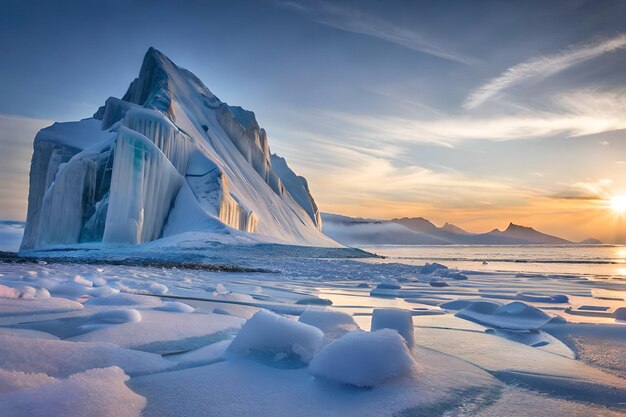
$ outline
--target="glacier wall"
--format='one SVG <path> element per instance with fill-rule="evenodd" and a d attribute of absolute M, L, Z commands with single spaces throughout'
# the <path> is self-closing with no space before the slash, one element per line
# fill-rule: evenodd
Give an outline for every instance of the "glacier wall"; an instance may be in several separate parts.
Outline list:
<path fill-rule="evenodd" d="M 183 181 L 182 177 L 174 166 L 153 142 L 139 133 L 121 126 L 116 140 L 113 170 L 103 243 L 125 243 L 134 244 L 154 240 L 160 237 L 171 205 Z"/>
<path fill-rule="evenodd" d="M 250 233 L 255 233 L 258 220 L 253 211 L 235 199 L 229 192 L 228 180 L 222 169 L 200 152 L 196 151 L 191 158 L 186 176 L 186 180 L 191 190 L 201 206 L 208 213 L 216 217 L 223 223 L 233 228 Z"/>
<path fill-rule="evenodd" d="M 254 169 L 265 181 L 276 194 L 281 195 L 283 190 L 280 180 L 271 167 L 270 154 L 269 147 L 265 130 L 260 128 L 255 118 L 254 113 L 245 110 L 239 107 L 231 107 L 224 103 L 218 107 L 216 113 L 217 119 L 232 141 L 247 161 L 251 164 Z"/>
<path fill-rule="evenodd" d="M 285 159 L 275 154 L 271 154 L 271 161 L 274 172 L 279 176 L 284 187 L 299 205 L 304 209 L 320 231 L 322 230 L 322 221 L 320 212 L 310 192 L 307 182 L 305 178 L 294 173 L 289 167 Z"/>

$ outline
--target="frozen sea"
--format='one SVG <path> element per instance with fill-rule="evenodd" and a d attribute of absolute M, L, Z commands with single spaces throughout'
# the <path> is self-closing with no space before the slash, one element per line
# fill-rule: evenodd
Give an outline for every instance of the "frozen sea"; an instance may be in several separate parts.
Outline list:
<path fill-rule="evenodd" d="M 438 262 L 452 267 L 479 271 L 535 273 L 548 274 L 565 274 L 595 276 L 602 278 L 619 277 L 626 277 L 626 246 L 620 245 L 567 245 L 563 246 L 545 245 L 504 246 L 492 245 L 447 245 L 445 246 L 363 246 L 363 249 L 389 258 L 396 262 L 411 264 L 422 264 L 426 262 Z"/>
<path fill-rule="evenodd" d="M 174 252 L 156 244 L 131 253 L 120 249 L 69 248 L 28 259 L 5 256 L 0 263 L 0 415 L 7 416 L 410 416 L 626 416 L 626 295 L 626 278 L 620 270 L 624 248 L 611 246 L 583 247 L 365 247 L 383 257 L 361 257 L 363 253 L 269 245 L 227 246 L 179 242 Z M 229 264 L 228 272 L 211 267 Z"/>

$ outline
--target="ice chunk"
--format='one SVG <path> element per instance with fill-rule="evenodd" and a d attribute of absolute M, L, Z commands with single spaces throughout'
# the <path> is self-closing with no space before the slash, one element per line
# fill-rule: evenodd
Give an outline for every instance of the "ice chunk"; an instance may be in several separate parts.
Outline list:
<path fill-rule="evenodd" d="M 38 288 L 36 291 L 35 298 L 50 298 L 51 296 L 50 292 L 45 288 Z"/>
<path fill-rule="evenodd" d="M 93 283 L 82 276 L 80 275 L 75 275 L 73 281 L 78 284 L 81 285 L 88 287 L 92 287 L 93 285 Z"/>
<path fill-rule="evenodd" d="M 2 298 L 15 299 L 20 298 L 21 292 L 19 289 L 10 287 L 3 285 L 0 284 L 0 298 Z"/>
<path fill-rule="evenodd" d="M 56 381 L 56 379 L 42 373 L 27 373 L 16 371 L 10 371 L 0 368 L 0 394 L 21 389 L 35 387 Z"/>
<path fill-rule="evenodd" d="M 155 310 L 173 312 L 187 313 L 191 313 L 195 311 L 195 308 L 183 303 L 179 302 L 165 302 L 162 306 L 156 307 Z"/>
<path fill-rule="evenodd" d="M 273 355 L 276 359 L 296 355 L 302 362 L 309 362 L 322 345 L 323 335 L 321 330 L 313 326 L 292 320 L 268 311 L 260 311 L 247 321 L 229 347 L 227 352 L 237 355 L 259 354 L 266 355 Z"/>
<path fill-rule="evenodd" d="M 491 326 L 515 330 L 532 330 L 540 328 L 545 324 L 550 321 L 551 317 L 538 308 L 524 303 L 520 301 L 516 301 L 503 305 L 499 303 L 487 301 L 476 301 L 457 313 L 456 316 Z"/>
<path fill-rule="evenodd" d="M 442 270 L 448 270 L 448 267 L 444 265 L 435 262 L 433 263 L 427 263 L 421 268 L 420 273 L 423 274 L 429 274 Z"/>
<path fill-rule="evenodd" d="M 380 384 L 389 379 L 411 373 L 415 368 L 415 362 L 408 349 L 405 341 L 395 330 L 383 329 L 373 332 L 365 332 L 357 331 L 349 333 L 331 343 L 319 352 L 310 363 L 308 368 L 310 373 L 318 377 L 322 377 L 339 382 L 360 387 L 370 387 Z"/>
<path fill-rule="evenodd" d="M 42 417 L 53 416 L 76 417 L 139 417 L 147 402 L 145 398 L 136 394 L 124 384 L 129 379 L 120 368 L 114 367 L 103 369 L 96 369 L 74 375 L 65 380 L 61 380 L 22 390 L 10 392 L 0 396 L 0 414 L 4 417 Z"/>
<path fill-rule="evenodd" d="M 387 328 L 396 330 L 405 340 L 409 347 L 414 347 L 414 331 L 412 314 L 410 310 L 391 308 L 384 309 L 373 309 L 372 318 L 371 330 L 374 331 Z"/>
<path fill-rule="evenodd" d="M 0 368 L 17 371 L 28 372 L 41 372 L 56 377 L 65 377 L 77 372 L 93 368 L 112 366 L 120 366 L 127 372 L 132 374 L 167 369 L 174 364 L 155 354 L 126 349 L 107 343 L 81 343 L 58 340 L 34 339 L 0 334 Z"/>
<path fill-rule="evenodd" d="M 308 307 L 299 317 L 300 322 L 319 328 L 324 334 L 326 340 L 333 340 L 351 331 L 359 330 L 359 327 L 354 320 L 352 316 L 346 313 L 325 308 L 315 307 Z"/>
<path fill-rule="evenodd" d="M 159 283 L 151 283 L 148 287 L 150 293 L 154 294 L 163 295 L 167 293 L 168 291 L 168 287 L 163 284 Z"/>
<path fill-rule="evenodd" d="M 21 298 L 24 299 L 32 299 L 36 298 L 36 294 L 37 290 L 33 287 L 29 286 L 24 286 L 22 289 L 21 294 Z"/>

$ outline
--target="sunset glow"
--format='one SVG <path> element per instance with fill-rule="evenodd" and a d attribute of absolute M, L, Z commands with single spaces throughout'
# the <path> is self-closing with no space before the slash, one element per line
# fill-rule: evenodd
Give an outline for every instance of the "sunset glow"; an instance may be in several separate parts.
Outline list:
<path fill-rule="evenodd" d="M 616 213 L 621 215 L 622 214 L 626 211 L 626 196 L 622 195 L 618 195 L 611 198 L 611 209 Z"/>

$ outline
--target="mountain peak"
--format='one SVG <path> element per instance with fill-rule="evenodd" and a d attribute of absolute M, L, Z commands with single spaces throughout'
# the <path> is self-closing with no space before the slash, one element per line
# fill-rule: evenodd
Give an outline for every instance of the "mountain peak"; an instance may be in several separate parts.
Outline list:
<path fill-rule="evenodd" d="M 417 217 L 409 218 L 405 217 L 398 219 L 393 219 L 392 222 L 398 223 L 410 229 L 423 233 L 432 233 L 438 230 L 437 226 L 428 220 L 422 217 Z"/>
<path fill-rule="evenodd" d="M 446 231 L 457 234 L 468 234 L 468 232 L 460 227 L 457 226 L 453 224 L 447 222 L 439 229 Z"/>
<path fill-rule="evenodd" d="M 507 231 L 531 231 L 535 231 L 535 229 L 531 227 L 524 226 L 515 224 L 512 222 L 511 221 L 506 230 Z"/>

